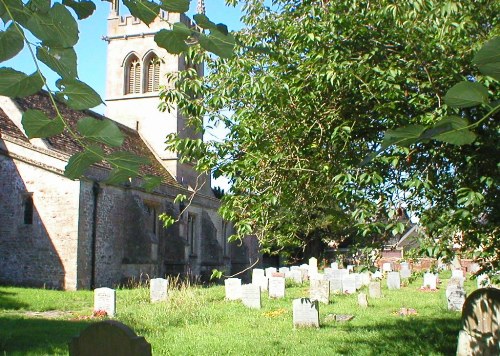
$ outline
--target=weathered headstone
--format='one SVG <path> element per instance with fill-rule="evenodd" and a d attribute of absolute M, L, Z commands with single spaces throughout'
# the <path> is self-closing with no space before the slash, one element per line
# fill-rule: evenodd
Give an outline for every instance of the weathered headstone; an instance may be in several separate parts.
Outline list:
<path fill-rule="evenodd" d="M 69 356 L 86 356 L 90 355 L 101 356 L 152 356 L 151 346 L 143 337 L 137 336 L 133 330 L 124 324 L 113 320 L 107 320 L 100 322 L 91 324 L 81 332 L 79 336 L 73 338 L 69 345 Z"/>
<path fill-rule="evenodd" d="M 296 270 L 292 270 L 290 273 L 290 276 L 293 281 L 300 284 L 303 282 L 302 275 L 303 275 L 301 271 L 302 270 L 297 269 Z"/>
<path fill-rule="evenodd" d="M 387 287 L 392 290 L 395 289 L 400 289 L 401 287 L 401 281 L 399 272 L 389 272 L 387 275 Z"/>
<path fill-rule="evenodd" d="M 283 277 L 270 277 L 269 280 L 268 292 L 270 298 L 284 298 L 285 296 L 285 278 Z"/>
<path fill-rule="evenodd" d="M 446 295 L 448 304 L 448 310 L 458 311 L 462 311 L 462 308 L 466 298 L 466 292 L 461 286 L 452 284 L 447 287 L 446 291 Z"/>
<path fill-rule="evenodd" d="M 381 282 L 379 281 L 373 281 L 375 282 L 370 282 L 369 287 L 369 294 L 370 298 L 380 298 L 382 297 L 381 290 Z"/>
<path fill-rule="evenodd" d="M 330 284 L 330 289 L 331 293 L 343 293 L 342 280 L 343 279 L 337 278 L 333 278 L 329 280 Z"/>
<path fill-rule="evenodd" d="M 329 304 L 330 294 L 330 282 L 327 280 L 322 280 L 312 279 L 310 282 L 310 299 L 313 300 L 318 300 L 320 303 Z"/>
<path fill-rule="evenodd" d="M 332 262 L 331 264 L 331 268 L 335 270 L 339 269 L 339 267 L 338 262 Z"/>
<path fill-rule="evenodd" d="M 371 279 L 373 280 L 375 280 L 379 279 L 378 280 L 382 279 L 383 275 L 381 271 L 378 270 L 372 274 Z"/>
<path fill-rule="evenodd" d="M 437 277 L 435 274 L 429 273 L 425 273 L 424 276 L 423 286 L 424 288 L 427 287 L 432 290 L 436 290 L 437 288 Z"/>
<path fill-rule="evenodd" d="M 355 282 L 356 288 L 357 290 L 361 288 L 363 285 L 362 278 L 360 274 L 358 273 L 354 273 L 352 274 L 355 278 Z"/>
<path fill-rule="evenodd" d="M 368 286 L 371 280 L 371 277 L 369 272 L 364 272 L 359 275 L 361 275 L 362 285 L 364 286 Z"/>
<path fill-rule="evenodd" d="M 408 269 L 401 269 L 399 273 L 400 273 L 401 280 L 402 279 L 407 279 L 411 277 L 411 271 Z"/>
<path fill-rule="evenodd" d="M 278 270 L 274 267 L 269 267 L 265 269 L 265 276 L 267 277 L 271 277 L 273 273 L 276 273 L 277 271 Z"/>
<path fill-rule="evenodd" d="M 290 268 L 288 267 L 280 267 L 278 270 L 279 273 L 288 274 L 286 273 L 290 272 Z"/>
<path fill-rule="evenodd" d="M 356 281 L 354 276 L 352 275 L 347 275 L 342 278 L 342 285 L 343 293 L 346 293 L 351 294 L 356 292 Z"/>
<path fill-rule="evenodd" d="M 458 346 L 456 356 L 483 355 L 500 355 L 500 290 L 495 288 L 482 288 L 472 292 L 465 302 L 462 311 L 462 329 L 459 334 Z"/>
<path fill-rule="evenodd" d="M 150 300 L 151 302 L 155 302 L 164 301 L 168 299 L 168 280 L 166 279 L 160 278 L 150 279 Z"/>
<path fill-rule="evenodd" d="M 452 271 L 452 278 L 464 278 L 464 275 L 462 270 L 460 269 L 455 269 L 453 270 Z"/>
<path fill-rule="evenodd" d="M 260 278 L 265 276 L 265 271 L 262 269 L 258 269 L 256 268 L 252 270 L 252 284 L 254 284 L 259 285 L 260 281 Z"/>
<path fill-rule="evenodd" d="M 359 306 L 363 308 L 367 308 L 368 307 L 368 303 L 367 296 L 365 293 L 359 293 L 358 296 L 358 302 Z"/>
<path fill-rule="evenodd" d="M 391 272 L 392 270 L 392 264 L 388 262 L 384 263 L 383 262 L 382 271 L 383 272 Z"/>
<path fill-rule="evenodd" d="M 246 284 L 248 285 L 243 285 L 241 288 L 242 293 L 241 296 L 242 303 L 246 306 L 250 308 L 260 309 L 261 307 L 261 290 L 260 286 L 255 285 L 251 284 Z"/>
<path fill-rule="evenodd" d="M 226 300 L 240 300 L 241 298 L 242 293 L 241 286 L 241 279 L 237 278 L 229 278 L 225 280 L 225 296 Z"/>
<path fill-rule="evenodd" d="M 318 301 L 312 301 L 306 298 L 293 299 L 293 323 L 294 327 L 319 327 L 319 305 Z"/>
<path fill-rule="evenodd" d="M 409 269 L 409 263 L 404 261 L 400 263 L 400 270 L 407 269 Z"/>
<path fill-rule="evenodd" d="M 100 311 L 104 311 L 109 317 L 113 317 L 116 313 L 116 291 L 109 288 L 104 287 L 102 288 L 96 288 L 94 291 L 94 312 Z"/>
<path fill-rule="evenodd" d="M 453 277 L 449 280 L 448 285 L 448 286 L 453 285 L 455 285 L 463 288 L 464 286 L 465 278 L 463 277 Z"/>

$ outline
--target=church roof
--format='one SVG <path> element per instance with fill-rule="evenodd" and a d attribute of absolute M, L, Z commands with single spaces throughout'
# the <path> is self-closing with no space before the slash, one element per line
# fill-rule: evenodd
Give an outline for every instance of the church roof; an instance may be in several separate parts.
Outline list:
<path fill-rule="evenodd" d="M 124 142 L 122 146 L 117 148 L 106 146 L 102 146 L 104 150 L 107 154 L 117 151 L 127 151 L 146 158 L 152 163 L 142 167 L 140 171 L 141 175 L 153 175 L 161 177 L 164 184 L 180 186 L 168 171 L 164 168 L 139 135 L 138 132 L 116 122 L 124 136 Z M 30 109 L 42 110 L 49 117 L 55 117 L 55 112 L 47 92 L 40 92 L 24 98 L 18 98 L 14 99 L 19 108 L 24 112 Z M 65 130 L 63 133 L 45 139 L 52 149 L 59 152 L 70 155 L 83 151 L 83 148 L 78 141 Z M 90 110 L 78 111 L 68 107 L 63 103 L 59 102 L 58 107 L 59 111 L 69 124 L 75 131 L 78 120 L 84 117 L 91 117 L 98 120 L 102 120 L 107 119 L 103 116 Z M 12 137 L 28 142 L 29 141 L 22 131 L 12 122 L 0 107 L 0 131 Z M 111 168 L 106 162 L 99 164 L 107 168 Z"/>

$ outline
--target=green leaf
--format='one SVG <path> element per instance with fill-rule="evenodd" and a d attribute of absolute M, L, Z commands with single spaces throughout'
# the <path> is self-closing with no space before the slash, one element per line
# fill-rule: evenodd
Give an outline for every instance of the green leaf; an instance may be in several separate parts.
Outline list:
<path fill-rule="evenodd" d="M 0 62 L 7 60 L 14 57 L 21 51 L 24 46 L 24 38 L 22 33 L 22 29 L 20 27 L 21 34 L 18 30 L 13 22 L 7 29 L 6 31 L 0 31 Z"/>
<path fill-rule="evenodd" d="M 69 0 L 62 0 L 62 4 L 73 9 L 77 15 L 79 20 L 81 20 L 87 18 L 92 15 L 96 8 L 95 4 L 92 1 L 88 0 L 79 1 Z"/>
<path fill-rule="evenodd" d="M 463 82 L 458 83 L 448 90 L 444 98 L 445 103 L 452 107 L 460 108 L 464 108 L 476 106 L 482 104 L 486 104 L 488 101 L 488 90 L 482 85 L 480 83 L 463 81 Z"/>
<path fill-rule="evenodd" d="M 174 200 L 174 204 L 175 204 L 185 201 L 187 198 L 187 196 L 183 194 L 178 194 Z"/>
<path fill-rule="evenodd" d="M 63 4 L 55 3 L 48 13 L 33 13 L 25 26 L 38 38 L 42 40 L 42 44 L 51 47 L 69 48 L 74 46 L 78 40 L 78 26 L 75 20 L 69 11 Z"/>
<path fill-rule="evenodd" d="M 217 30 L 213 30 L 215 31 L 211 31 L 210 35 L 201 34 L 199 38 L 199 42 L 202 47 L 206 50 L 215 54 L 222 58 L 229 58 L 233 56 L 233 53 L 235 42 L 234 36 L 231 34 L 225 35 Z"/>
<path fill-rule="evenodd" d="M 94 107 L 100 105 L 102 102 L 102 100 L 98 94 L 91 87 L 84 83 L 75 79 L 61 79 L 56 82 L 57 87 L 62 91 L 57 93 L 57 97 L 61 100 L 66 101 L 67 105 L 72 108 L 76 110 L 82 110 Z"/>
<path fill-rule="evenodd" d="M 111 146 L 118 147 L 122 145 L 124 140 L 124 136 L 117 126 L 113 121 L 106 119 L 102 120 L 98 120 L 90 117 L 84 117 L 78 121 L 77 126 L 79 132 L 85 137 L 89 139 L 104 143 Z"/>
<path fill-rule="evenodd" d="M 111 154 L 105 159 L 114 166 L 117 166 L 123 169 L 128 169 L 130 172 L 137 173 L 141 165 L 145 165 L 149 164 L 149 160 L 147 158 L 139 156 L 129 152 L 115 152 Z"/>
<path fill-rule="evenodd" d="M 160 185 L 161 185 L 162 181 L 161 177 L 151 175 L 147 175 L 143 177 L 144 180 L 142 185 L 140 186 L 148 192 L 151 192 L 152 190 Z"/>
<path fill-rule="evenodd" d="M 4 3 L 7 6 L 15 21 L 20 23 L 23 26 L 25 26 L 30 17 L 30 12 L 26 10 L 21 0 L 3 0 L 0 4 L 2 8 L 0 12 L 2 12 L 2 20 L 6 23 L 11 19 L 8 13 L 5 9 Z"/>
<path fill-rule="evenodd" d="M 31 95 L 41 90 L 44 84 L 43 77 L 37 72 L 36 72 L 29 76 L 23 73 L 10 68 L 0 68 L 0 95 L 11 97 L 23 97 Z"/>
<path fill-rule="evenodd" d="M 412 125 L 410 126 L 398 128 L 394 130 L 387 130 L 385 133 L 383 141 L 382 140 L 381 150 L 385 150 L 388 146 L 395 145 L 406 147 L 416 142 L 422 133 L 425 131 L 426 127 L 421 125 Z"/>
<path fill-rule="evenodd" d="M 155 20 L 159 13 L 160 7 L 159 5 L 153 2 L 144 0 L 124 0 L 123 2 L 125 6 L 129 9 L 131 13 L 134 17 L 138 18 L 147 25 L 151 24 Z"/>
<path fill-rule="evenodd" d="M 87 168 L 88 168 L 92 165 L 101 161 L 104 155 L 103 150 L 99 147 L 95 146 L 91 146 L 86 148 L 83 152 L 80 152 L 71 156 L 65 169 L 65 176 L 71 179 L 77 179 L 81 177 Z"/>
<path fill-rule="evenodd" d="M 72 79 L 77 77 L 77 56 L 75 50 L 72 48 L 60 49 L 62 48 L 52 48 L 41 46 L 37 48 L 36 55 L 38 59 L 58 74 L 64 79 Z"/>
<path fill-rule="evenodd" d="M 26 6 L 30 10 L 35 13 L 41 13 L 45 14 L 50 10 L 51 4 L 51 0 L 30 0 Z"/>
<path fill-rule="evenodd" d="M 45 113 L 39 110 L 32 110 L 30 109 L 25 112 L 22 117 L 22 124 L 25 131 L 29 139 L 36 138 L 44 138 L 56 135 L 61 133 L 64 129 L 64 123 L 60 116 L 58 116 L 54 119 L 49 119 L 45 114 Z"/>
<path fill-rule="evenodd" d="M 204 14 L 195 14 L 193 17 L 194 20 L 198 26 L 204 29 L 216 29 L 217 27 L 215 23 L 209 20 L 209 18 Z"/>
<path fill-rule="evenodd" d="M 157 45 L 165 49 L 172 54 L 179 54 L 187 50 L 188 46 L 185 41 L 189 36 L 178 30 L 177 32 L 174 31 L 176 27 L 177 23 L 174 26 L 174 30 L 161 30 L 153 37 Z"/>
<path fill-rule="evenodd" d="M 456 145 L 462 145 L 469 144 L 475 141 L 476 137 L 475 133 L 467 129 L 469 123 L 466 119 L 456 116 L 448 116 L 436 124 L 431 130 L 434 130 L 440 133 L 433 135 L 433 138 L 440 141 Z"/>
<path fill-rule="evenodd" d="M 164 10 L 169 12 L 180 13 L 184 13 L 188 11 L 190 2 L 189 0 L 162 0 L 160 3 L 160 7 Z"/>
<path fill-rule="evenodd" d="M 493 37 L 490 41 L 486 42 L 480 50 L 476 54 L 472 62 L 477 65 L 480 70 L 484 75 L 488 75 L 497 80 L 500 80 L 500 37 Z"/>
<path fill-rule="evenodd" d="M 119 167 L 112 169 L 112 170 L 109 175 L 105 181 L 108 184 L 113 184 L 113 185 L 127 182 L 128 181 L 132 178 L 136 177 L 138 175 L 138 171 L 133 171 L 120 167 Z"/>

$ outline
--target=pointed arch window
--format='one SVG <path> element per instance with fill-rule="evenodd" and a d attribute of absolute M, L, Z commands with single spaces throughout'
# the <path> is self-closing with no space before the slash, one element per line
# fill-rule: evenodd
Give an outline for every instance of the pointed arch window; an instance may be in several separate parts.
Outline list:
<path fill-rule="evenodd" d="M 159 90 L 160 65 L 160 60 L 156 55 L 152 55 L 147 61 L 147 67 L 145 88 L 145 92 L 155 92 Z"/>
<path fill-rule="evenodd" d="M 126 74 L 127 74 L 126 83 L 126 94 L 131 94 L 140 93 L 141 89 L 141 64 L 138 58 L 133 56 L 129 59 Z"/>

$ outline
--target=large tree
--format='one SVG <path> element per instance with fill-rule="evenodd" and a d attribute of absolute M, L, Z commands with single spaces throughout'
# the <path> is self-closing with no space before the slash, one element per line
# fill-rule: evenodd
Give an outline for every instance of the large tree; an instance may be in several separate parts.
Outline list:
<path fill-rule="evenodd" d="M 222 216 L 235 222 L 240 236 L 255 232 L 263 245 L 276 248 L 307 245 L 313 237 L 329 241 L 354 236 L 366 242 L 381 241 L 404 228 L 399 218 L 404 208 L 421 218 L 430 235 L 450 243 L 449 238 L 460 238 L 465 249 L 481 248 L 485 270 L 496 269 L 500 258 L 498 190 L 498 122 L 490 116 L 471 132 L 464 129 L 462 140 L 426 139 L 407 147 L 391 144 L 398 142 L 383 132 L 401 133 L 404 127 L 433 127 L 450 110 L 443 100 L 446 91 L 458 81 L 465 79 L 482 82 L 496 93 L 499 84 L 480 74 L 472 64 L 473 55 L 496 30 L 500 5 L 497 1 L 363 1 L 275 0 L 270 8 L 258 0 L 245 1 L 244 29 L 235 35 L 237 40 L 236 55 L 229 59 L 215 58 L 191 51 L 191 61 L 205 60 L 209 69 L 206 77 L 198 78 L 194 70 L 176 74 L 177 84 L 163 92 L 165 109 L 174 104 L 179 106 L 194 126 L 203 129 L 203 119 L 210 125 L 223 125 L 229 132 L 223 142 L 192 140 L 171 136 L 169 145 L 183 154 L 185 160 L 196 160 L 200 170 L 213 169 L 215 176 L 224 175 L 232 181 L 231 192 L 223 197 Z M 482 117 L 480 108 L 461 110 L 459 120 L 473 124 Z"/>

